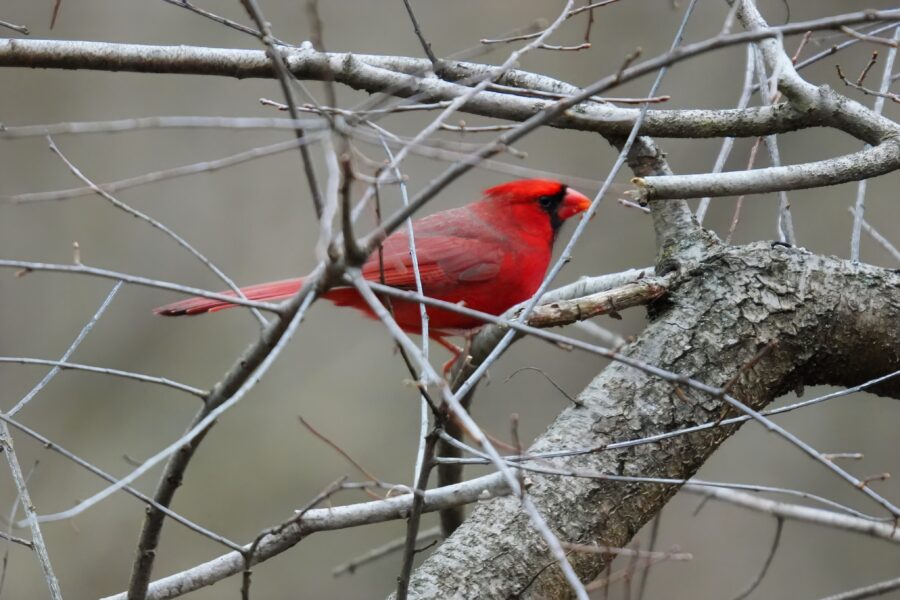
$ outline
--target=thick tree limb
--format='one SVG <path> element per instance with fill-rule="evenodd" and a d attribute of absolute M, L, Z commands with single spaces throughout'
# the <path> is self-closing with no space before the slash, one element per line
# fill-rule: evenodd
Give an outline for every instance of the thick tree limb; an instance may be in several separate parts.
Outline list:
<path fill-rule="evenodd" d="M 731 391 L 754 409 L 804 384 L 853 385 L 900 367 L 900 331 L 890 325 L 900 319 L 900 275 L 889 271 L 813 255 L 804 251 L 757 244 L 748 247 L 714 249 L 673 285 L 670 305 L 658 311 L 652 324 L 624 353 L 713 385 L 724 385 L 737 373 L 742 373 Z M 410 590 L 414 598 L 454 597 L 505 598 L 509 596 L 567 598 L 566 587 L 543 546 L 512 499 L 498 499 L 480 507 L 414 574 Z M 717 419 L 728 412 L 720 400 L 682 389 L 677 396 L 671 385 L 619 364 L 612 364 L 579 395 L 585 406 L 567 409 L 528 452 L 541 452 L 572 445 L 599 444 L 627 437 L 634 431 L 668 430 Z M 677 490 L 672 486 L 653 486 L 534 475 L 530 494 L 563 541 L 623 546 Z M 550 461 L 555 467 L 588 469 L 615 474 L 688 478 L 734 429 L 724 428 L 663 441 L 659 445 Z M 606 565 L 601 557 L 577 556 L 572 560 L 582 577 L 592 578 Z M 743 368 L 764 344 L 775 340 L 778 345 L 750 369 Z M 893 381 L 873 390 L 900 399 L 900 383 Z M 543 569 L 543 573 L 525 590 L 527 584 Z"/>

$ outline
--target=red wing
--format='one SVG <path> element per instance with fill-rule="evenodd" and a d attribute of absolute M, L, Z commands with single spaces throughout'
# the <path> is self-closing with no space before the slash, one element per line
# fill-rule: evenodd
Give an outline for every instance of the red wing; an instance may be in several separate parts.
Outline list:
<path fill-rule="evenodd" d="M 502 249 L 496 242 L 449 235 L 416 235 L 416 251 L 423 288 L 426 294 L 434 294 L 463 282 L 479 282 L 491 280 L 500 272 L 503 256 Z M 408 238 L 404 235 L 395 235 L 386 240 L 383 247 L 384 280 L 387 285 L 404 289 L 415 289 L 415 279 L 413 265 L 408 246 Z M 379 258 L 376 250 L 363 267 L 364 278 L 378 282 L 381 276 Z"/>

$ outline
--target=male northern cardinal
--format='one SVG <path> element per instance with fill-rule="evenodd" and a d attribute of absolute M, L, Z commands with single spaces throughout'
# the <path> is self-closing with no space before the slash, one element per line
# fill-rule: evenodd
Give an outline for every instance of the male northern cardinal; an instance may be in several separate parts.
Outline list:
<path fill-rule="evenodd" d="M 589 198 L 557 181 L 538 179 L 512 181 L 486 190 L 482 199 L 462 207 L 436 213 L 413 222 L 413 229 L 422 287 L 425 295 L 494 315 L 500 315 L 511 307 L 531 297 L 537 290 L 547 270 L 557 232 L 565 220 L 586 210 L 590 205 Z M 406 290 L 415 290 L 416 286 L 406 229 L 401 229 L 384 239 L 381 260 L 375 251 L 362 267 L 363 278 Z M 458 356 L 462 350 L 445 340 L 446 336 L 463 334 L 482 325 L 483 321 L 450 311 L 428 307 L 429 336 Z M 282 300 L 296 293 L 304 281 L 301 277 L 242 288 L 243 295 L 252 300 Z M 168 316 L 193 315 L 216 311 L 235 306 L 224 301 L 202 298 L 192 298 L 157 308 L 155 313 Z M 404 331 L 421 334 L 421 319 L 417 303 L 396 298 L 391 301 L 394 317 Z M 339 306 L 351 306 L 374 318 L 374 314 L 354 287 L 331 288 L 324 297 Z"/>

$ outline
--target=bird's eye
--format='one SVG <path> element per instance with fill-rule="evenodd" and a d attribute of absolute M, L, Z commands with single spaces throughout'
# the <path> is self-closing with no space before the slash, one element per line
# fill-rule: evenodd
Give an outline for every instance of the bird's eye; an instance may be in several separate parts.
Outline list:
<path fill-rule="evenodd" d="M 555 199 L 553 196 L 542 196 L 537 200 L 542 208 L 546 209 L 551 208 L 553 204 Z"/>

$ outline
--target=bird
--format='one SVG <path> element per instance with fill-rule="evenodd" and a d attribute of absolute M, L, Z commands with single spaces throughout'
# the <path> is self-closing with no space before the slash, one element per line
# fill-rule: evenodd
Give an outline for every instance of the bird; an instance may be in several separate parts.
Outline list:
<path fill-rule="evenodd" d="M 539 289 L 552 257 L 553 245 L 564 222 L 591 207 L 590 198 L 558 181 L 546 179 L 519 179 L 486 189 L 481 199 L 466 205 L 426 216 L 414 221 L 412 227 L 423 295 L 497 316 L 531 297 Z M 400 229 L 383 240 L 380 251 L 373 252 L 361 267 L 363 278 L 403 290 L 417 290 L 407 229 Z M 475 317 L 428 306 L 428 336 L 454 355 L 443 368 L 446 373 L 463 350 L 445 338 L 458 335 L 469 336 L 485 323 Z M 276 301 L 288 298 L 297 292 L 303 284 L 304 278 L 294 278 L 255 285 L 240 289 L 247 299 L 259 301 Z M 175 302 L 155 309 L 156 314 L 164 316 L 196 315 L 215 312 L 235 306 L 227 301 L 198 297 Z M 422 324 L 418 302 L 393 297 L 390 302 L 394 320 L 407 333 L 422 334 Z M 336 305 L 352 307 L 375 319 L 375 314 L 355 287 L 330 288 L 323 296 Z"/>

